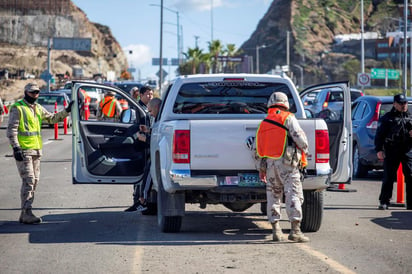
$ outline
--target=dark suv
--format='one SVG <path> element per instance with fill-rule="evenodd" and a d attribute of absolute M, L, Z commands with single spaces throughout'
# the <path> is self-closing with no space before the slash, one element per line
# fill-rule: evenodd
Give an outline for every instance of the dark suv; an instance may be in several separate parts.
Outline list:
<path fill-rule="evenodd" d="M 392 109 L 393 105 L 393 96 L 362 96 L 354 101 L 352 105 L 352 117 L 353 139 L 353 177 L 360 178 L 367 176 L 369 170 L 376 169 L 383 169 L 383 161 L 378 160 L 375 150 L 374 140 L 379 119 L 386 113 Z M 412 98 L 408 98 L 408 111 L 412 114 Z"/>

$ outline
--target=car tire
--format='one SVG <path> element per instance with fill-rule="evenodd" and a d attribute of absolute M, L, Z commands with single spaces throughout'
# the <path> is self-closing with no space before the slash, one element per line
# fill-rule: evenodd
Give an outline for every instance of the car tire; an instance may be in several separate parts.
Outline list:
<path fill-rule="evenodd" d="M 302 213 L 303 215 L 301 223 L 301 230 L 304 232 L 315 232 L 319 230 L 322 222 L 323 214 L 323 191 L 303 191 L 304 197 L 304 202 L 302 205 Z"/>
<path fill-rule="evenodd" d="M 353 177 L 356 178 L 363 178 L 367 176 L 368 174 L 368 167 L 362 164 L 360 158 L 358 145 L 354 145 L 353 152 Z"/>

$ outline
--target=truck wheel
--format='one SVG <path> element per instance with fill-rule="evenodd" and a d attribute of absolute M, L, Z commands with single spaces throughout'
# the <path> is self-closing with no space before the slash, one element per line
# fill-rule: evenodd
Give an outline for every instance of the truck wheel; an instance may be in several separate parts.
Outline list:
<path fill-rule="evenodd" d="M 368 172 L 368 167 L 362 164 L 360 160 L 359 150 L 357 145 L 355 145 L 353 149 L 353 177 L 358 178 L 363 178 L 367 176 Z"/>
<path fill-rule="evenodd" d="M 323 191 L 304 191 L 304 202 L 302 206 L 303 216 L 301 226 L 302 231 L 307 232 L 314 232 L 318 231 L 321 225 L 323 214 Z"/>
<path fill-rule="evenodd" d="M 168 193 L 164 190 L 161 179 L 159 162 L 157 159 L 156 164 L 156 173 L 158 185 L 157 200 L 157 210 L 158 224 L 161 231 L 167 233 L 172 232 L 179 232 L 181 228 L 182 222 L 182 216 L 177 215 L 173 216 L 165 216 L 166 210 L 171 210 L 167 208 L 169 204 L 175 204 L 179 203 L 179 199 L 175 199 L 174 195 Z M 184 204 L 184 199 L 183 202 Z"/>

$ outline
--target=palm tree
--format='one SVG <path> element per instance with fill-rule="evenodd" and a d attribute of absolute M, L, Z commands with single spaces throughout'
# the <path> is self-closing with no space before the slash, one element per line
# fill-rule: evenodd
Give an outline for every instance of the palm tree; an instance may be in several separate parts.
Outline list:
<path fill-rule="evenodd" d="M 211 59 L 212 69 L 212 73 L 216 73 L 217 72 L 217 68 L 218 60 L 217 60 L 219 55 L 223 54 L 223 46 L 220 40 L 213 40 L 210 42 L 208 42 L 209 46 L 209 52 Z"/>
<path fill-rule="evenodd" d="M 203 54 L 202 50 L 197 47 L 195 48 L 188 48 L 188 49 L 187 53 L 183 53 L 187 60 L 190 65 L 191 69 L 191 74 L 196 74 L 199 65 L 202 60 L 204 54 Z M 186 73 L 187 75 L 188 74 L 190 73 Z M 185 73 L 181 73 L 184 74 L 185 74 Z"/>
<path fill-rule="evenodd" d="M 241 49 L 237 49 L 235 44 L 227 44 L 224 50 L 224 54 L 229 57 L 234 57 L 232 56 L 240 55 L 242 51 Z M 230 61 L 227 61 L 225 68 L 225 73 L 227 67 L 229 68 L 229 72 L 234 72 L 235 63 Z"/>

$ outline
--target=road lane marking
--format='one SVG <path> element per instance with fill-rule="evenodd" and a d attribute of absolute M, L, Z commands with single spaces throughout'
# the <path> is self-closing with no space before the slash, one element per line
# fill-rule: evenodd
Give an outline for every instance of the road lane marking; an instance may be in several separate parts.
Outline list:
<path fill-rule="evenodd" d="M 325 254 L 322 253 L 313 249 L 308 245 L 306 244 L 300 243 L 295 245 L 297 246 L 297 247 L 308 254 L 312 256 L 317 258 L 328 265 L 333 269 L 341 273 L 350 274 L 355 274 L 357 273 L 353 271 L 345 266 L 334 260 Z M 272 229 L 272 226 L 266 221 L 255 221 L 257 222 L 253 222 L 259 227 L 261 227 L 265 229 Z"/>

